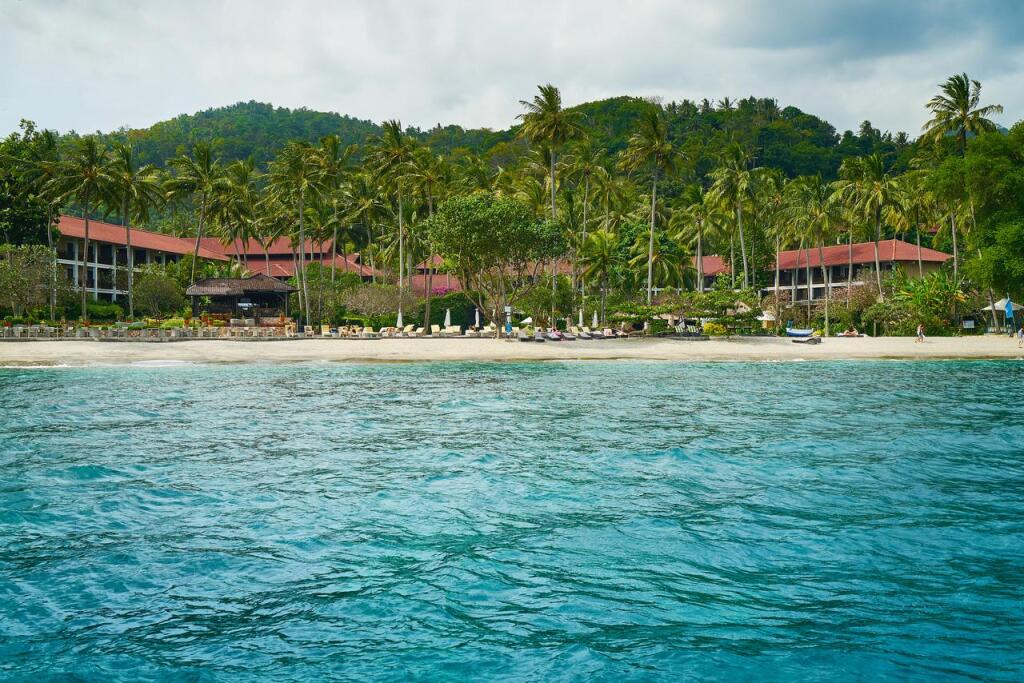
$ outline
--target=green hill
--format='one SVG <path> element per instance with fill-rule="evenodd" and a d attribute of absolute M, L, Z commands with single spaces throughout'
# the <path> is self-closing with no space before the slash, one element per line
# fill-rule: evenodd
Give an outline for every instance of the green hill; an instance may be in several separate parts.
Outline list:
<path fill-rule="evenodd" d="M 828 122 L 791 106 L 780 109 L 774 99 L 752 98 L 717 103 L 684 101 L 665 104 L 634 97 L 622 96 L 575 106 L 596 147 L 606 149 L 610 157 L 624 148 L 639 116 L 649 107 L 662 106 L 668 118 L 672 135 L 702 173 L 708 171 L 723 148 L 732 141 L 740 142 L 753 154 L 755 164 L 778 168 L 788 176 L 817 173 L 833 178 L 843 158 L 882 150 L 898 166 L 910 143 L 905 135 L 883 134 L 865 121 L 858 132 L 839 134 Z M 373 122 L 331 112 L 283 108 L 252 101 L 180 116 L 144 129 L 123 129 L 106 135 L 110 139 L 130 139 L 145 162 L 162 165 L 170 158 L 187 152 L 196 140 L 212 140 L 219 155 L 227 161 L 252 156 L 261 166 L 271 159 L 286 142 L 296 139 L 315 142 L 327 134 L 337 134 L 345 144 L 362 143 L 381 129 Z M 407 132 L 445 155 L 464 150 L 490 157 L 497 163 L 508 165 L 525 147 L 516 137 L 517 126 L 496 131 L 448 125 L 425 130 L 410 128 Z"/>

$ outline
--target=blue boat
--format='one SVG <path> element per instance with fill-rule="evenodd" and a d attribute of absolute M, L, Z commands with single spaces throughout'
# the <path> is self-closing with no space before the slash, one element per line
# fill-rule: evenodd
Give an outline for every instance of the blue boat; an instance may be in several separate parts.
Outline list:
<path fill-rule="evenodd" d="M 787 328 L 786 332 L 787 336 L 792 337 L 809 337 L 813 334 L 814 330 L 813 329 L 809 329 Z"/>

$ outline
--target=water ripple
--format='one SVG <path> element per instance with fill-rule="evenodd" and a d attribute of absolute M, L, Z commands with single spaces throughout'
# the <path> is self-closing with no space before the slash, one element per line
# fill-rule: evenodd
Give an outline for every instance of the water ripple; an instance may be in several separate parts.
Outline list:
<path fill-rule="evenodd" d="M 173 680 L 441 679 L 446 680 L 912 679 L 1019 680 L 1024 676 L 1024 425 L 1024 365 L 998 362 L 887 362 L 684 364 L 618 363 L 186 365 L 0 370 L 0 677 Z"/>

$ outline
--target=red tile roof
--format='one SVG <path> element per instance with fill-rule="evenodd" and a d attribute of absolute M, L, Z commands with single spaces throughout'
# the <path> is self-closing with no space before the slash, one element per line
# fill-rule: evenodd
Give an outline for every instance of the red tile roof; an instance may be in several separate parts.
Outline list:
<path fill-rule="evenodd" d="M 879 241 L 879 259 L 881 263 L 900 262 L 916 262 L 918 258 L 918 246 L 899 240 Z M 809 263 L 812 268 L 821 266 L 819 250 L 815 249 L 793 250 L 780 252 L 778 258 L 780 271 L 807 267 Z M 850 248 L 847 244 L 824 247 L 825 266 L 846 265 L 850 259 Z M 864 242 L 852 244 L 853 264 L 874 264 L 874 242 Z M 942 263 L 951 258 L 951 255 L 928 248 L 921 247 L 921 260 L 927 262 Z"/>
<path fill-rule="evenodd" d="M 343 256 L 339 255 L 334 258 L 333 264 L 339 271 L 355 273 L 367 278 L 372 276 L 383 277 L 382 273 L 366 264 L 360 265 L 355 256 L 350 255 L 347 261 Z M 274 277 L 292 277 L 295 272 L 295 263 L 290 259 L 270 258 L 269 274 Z M 255 273 L 267 273 L 267 263 L 265 257 L 250 255 L 248 261 L 249 271 Z M 324 267 L 329 267 L 332 263 L 330 259 L 323 259 Z M 306 264 L 320 262 L 320 259 L 310 259 Z"/>
<path fill-rule="evenodd" d="M 716 255 L 702 256 L 703 266 L 703 275 L 706 277 L 713 277 L 730 271 L 729 265 L 724 261 L 723 257 Z M 693 257 L 693 262 L 696 266 L 696 257 Z"/>
<path fill-rule="evenodd" d="M 181 255 L 194 253 L 195 243 L 193 239 L 176 237 L 130 227 L 132 247 Z M 89 219 L 89 238 L 93 241 L 123 246 L 127 244 L 124 226 Z M 62 236 L 70 238 L 84 239 L 85 227 L 83 218 L 68 216 L 61 216 L 57 227 Z M 204 248 L 201 243 L 198 255 L 205 259 L 224 261 L 229 260 L 220 253 Z"/>
<path fill-rule="evenodd" d="M 224 246 L 218 238 L 212 237 L 206 237 L 201 239 L 201 246 L 214 252 L 233 257 L 237 254 L 247 254 L 251 256 L 264 256 L 265 250 L 255 239 L 249 239 L 248 241 L 236 240 Z M 291 239 L 287 237 L 280 237 L 269 244 L 266 253 L 272 255 L 285 255 L 290 256 L 292 252 Z M 322 246 L 319 242 L 315 243 L 311 240 L 306 240 L 306 254 L 324 254 L 331 252 L 332 240 L 326 240 Z"/>
<path fill-rule="evenodd" d="M 455 276 L 442 273 L 440 274 L 434 274 L 431 283 L 431 289 L 435 292 L 439 290 L 462 291 L 462 286 L 459 280 Z M 411 277 L 408 285 L 412 292 L 419 296 L 425 296 L 427 289 L 427 276 L 423 274 L 414 274 Z"/>

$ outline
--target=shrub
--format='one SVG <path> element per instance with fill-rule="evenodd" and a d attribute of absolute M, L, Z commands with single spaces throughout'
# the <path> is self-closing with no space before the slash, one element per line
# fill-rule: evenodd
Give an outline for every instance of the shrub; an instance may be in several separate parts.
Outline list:
<path fill-rule="evenodd" d="M 123 317 L 123 311 L 122 307 L 115 303 L 109 303 L 98 301 L 91 301 L 87 303 L 87 310 L 90 321 L 107 322 L 117 321 Z"/>
<path fill-rule="evenodd" d="M 711 336 L 725 336 L 727 333 L 727 329 L 724 324 L 709 321 L 704 323 L 703 328 L 704 334 Z"/>

